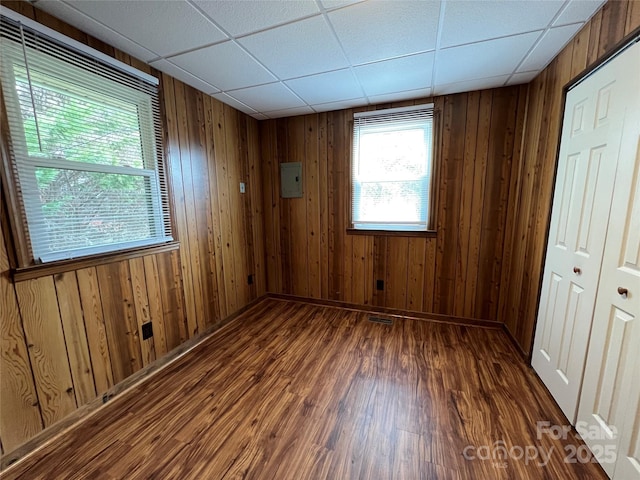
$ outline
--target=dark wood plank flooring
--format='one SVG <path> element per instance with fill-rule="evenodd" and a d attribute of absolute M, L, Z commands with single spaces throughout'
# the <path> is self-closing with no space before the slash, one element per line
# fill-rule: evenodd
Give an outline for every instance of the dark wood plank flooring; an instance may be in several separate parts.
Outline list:
<path fill-rule="evenodd" d="M 565 440 L 535 430 L 539 420 L 561 425 L 567 422 L 533 373 L 521 360 L 503 331 L 424 321 L 395 319 L 392 326 L 369 322 L 367 313 L 272 299 L 267 299 L 161 372 L 110 403 L 62 437 L 6 471 L 3 478 L 48 479 L 134 479 L 138 478 L 179 479 L 532 479 L 606 478 L 597 464 L 565 463 L 566 450 L 582 446 L 571 432 Z M 551 452 L 547 466 L 537 465 L 543 460 L 521 458 L 519 449 Z M 484 457 L 499 445 L 511 452 L 507 460 L 464 458 L 468 456 Z"/>

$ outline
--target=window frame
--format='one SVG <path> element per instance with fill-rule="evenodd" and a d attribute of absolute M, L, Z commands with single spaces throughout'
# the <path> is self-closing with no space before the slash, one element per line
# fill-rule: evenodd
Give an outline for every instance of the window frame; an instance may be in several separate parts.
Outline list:
<path fill-rule="evenodd" d="M 131 258 L 179 248 L 179 244 L 175 238 L 174 216 L 162 125 L 162 92 L 158 78 L 138 70 L 44 26 L 11 10 L 3 10 L 2 15 L 58 42 L 71 49 L 147 82 L 156 85 L 157 90 L 156 99 L 145 93 L 123 85 L 130 92 L 121 100 L 108 98 L 95 86 L 83 87 L 92 94 L 88 100 L 113 108 L 119 102 L 135 105 L 139 125 L 148 125 L 139 129 L 143 168 L 135 168 L 39 156 L 29 155 L 25 131 L 21 128 L 16 136 L 8 123 L 7 107 L 20 109 L 17 91 L 13 90 L 10 99 L 0 87 L 0 102 L 3 106 L 0 121 L 0 200 L 5 200 L 7 217 L 2 219 L 4 227 L 9 227 L 7 242 L 12 244 L 11 266 L 15 277 L 37 278 L 39 270 L 49 274 L 72 269 L 73 265 L 80 264 L 84 266 L 98 265 L 114 259 Z M 148 203 L 150 225 L 155 232 L 165 232 L 149 238 L 92 247 L 79 248 L 46 255 L 46 262 L 41 262 L 34 256 L 34 240 L 29 230 L 30 218 L 41 214 L 41 203 L 37 198 L 37 194 L 25 195 L 21 190 L 20 178 L 35 177 L 37 168 L 52 168 L 93 173 L 125 175 L 144 178 L 151 192 Z M 15 62 L 8 59 L 2 67 L 11 69 L 7 76 L 16 84 Z M 42 72 L 54 81 L 66 82 L 54 72 Z M 159 119 L 155 116 L 152 102 L 157 101 Z M 82 70 L 72 63 L 66 63 L 72 69 Z M 51 87 L 45 82 L 41 82 L 44 89 Z M 80 90 L 71 93 L 82 97 Z M 20 154 L 20 161 L 16 161 L 16 153 Z M 168 227 L 164 228 L 166 214 Z"/>
<path fill-rule="evenodd" d="M 347 235 L 379 236 L 418 237 L 433 237 L 437 236 L 436 227 L 436 214 L 438 210 L 438 192 L 436 187 L 439 183 L 440 146 L 441 130 L 440 120 L 441 119 L 439 104 L 430 98 L 423 101 L 420 100 L 409 106 L 394 108 L 379 108 L 375 110 L 368 111 L 371 115 L 416 110 L 429 107 L 432 111 L 431 148 L 431 154 L 430 171 L 427 195 L 427 222 L 426 229 L 373 229 L 355 228 L 353 213 L 354 191 L 355 187 L 354 172 L 355 153 L 354 149 L 355 121 L 355 115 L 366 110 L 356 111 L 349 122 L 349 127 L 351 134 L 349 162 L 349 223 L 346 230 Z M 387 221 L 386 225 L 391 224 Z"/>

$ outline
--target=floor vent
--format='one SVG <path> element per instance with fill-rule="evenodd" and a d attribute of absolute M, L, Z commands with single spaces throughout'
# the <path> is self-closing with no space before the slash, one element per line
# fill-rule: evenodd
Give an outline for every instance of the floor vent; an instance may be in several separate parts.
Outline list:
<path fill-rule="evenodd" d="M 384 318 L 375 316 L 371 316 L 367 319 L 372 322 L 379 323 L 387 325 L 391 325 L 393 324 L 393 320 L 389 318 Z"/>

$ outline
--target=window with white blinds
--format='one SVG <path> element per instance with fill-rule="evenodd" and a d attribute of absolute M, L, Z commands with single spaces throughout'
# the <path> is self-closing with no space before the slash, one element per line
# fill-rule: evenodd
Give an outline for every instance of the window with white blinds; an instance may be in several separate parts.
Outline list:
<path fill-rule="evenodd" d="M 358 113 L 354 114 L 352 173 L 352 228 L 364 230 L 427 231 L 429 224 L 430 185 L 433 157 L 433 104 Z"/>
<path fill-rule="evenodd" d="M 0 27 L 0 53 L 2 90 L 10 135 L 12 152 L 10 161 L 33 257 L 36 263 L 72 258 L 171 241 L 168 198 L 163 167 L 157 79 L 114 61 L 104 61 L 101 54 L 92 55 L 89 48 L 77 49 L 45 34 L 29 25 L 2 15 Z"/>

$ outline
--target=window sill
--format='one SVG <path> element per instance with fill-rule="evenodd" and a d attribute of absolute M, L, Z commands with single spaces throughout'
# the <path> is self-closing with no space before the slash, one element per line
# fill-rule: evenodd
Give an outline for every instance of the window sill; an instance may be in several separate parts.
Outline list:
<path fill-rule="evenodd" d="M 145 247 L 141 247 L 118 251 L 82 257 L 82 258 L 58 261 L 18 268 L 14 270 L 13 275 L 14 282 L 18 282 L 80 269 L 126 260 L 143 256 L 152 255 L 179 249 L 180 243 L 174 240 L 173 242 Z"/>
<path fill-rule="evenodd" d="M 347 228 L 347 234 L 350 235 L 381 236 L 406 237 L 411 237 L 434 238 L 437 236 L 437 232 L 435 230 L 419 231 L 402 231 L 380 230 L 365 230 L 361 229 Z"/>

